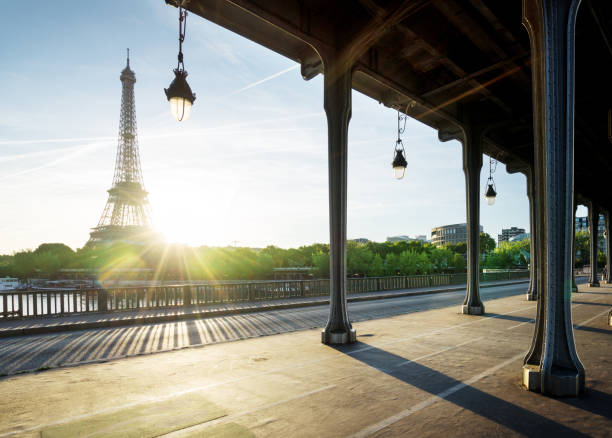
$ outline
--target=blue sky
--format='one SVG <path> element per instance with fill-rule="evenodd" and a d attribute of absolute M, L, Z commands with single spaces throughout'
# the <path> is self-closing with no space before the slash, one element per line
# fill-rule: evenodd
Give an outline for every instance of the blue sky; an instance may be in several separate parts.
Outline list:
<path fill-rule="evenodd" d="M 198 95 L 189 120 L 178 124 L 171 116 L 163 90 L 171 80 L 177 52 L 177 11 L 160 0 L 84 2 L 39 1 L 23 6 L 21 2 L 4 2 L 0 22 L 2 63 L 0 67 L 0 88 L 3 101 L 0 111 L 0 254 L 35 247 L 44 242 L 64 242 L 74 248 L 83 246 L 102 212 L 112 180 L 117 140 L 121 85 L 118 75 L 125 65 L 125 48 L 131 48 L 131 65 L 138 79 L 135 88 L 139 139 L 144 179 L 151 204 L 154 223 L 170 240 L 192 244 L 262 246 L 273 244 L 285 247 L 328 241 L 327 133 L 322 101 L 322 76 L 305 82 L 296 63 L 194 15 L 189 15 L 184 51 L 190 86 Z M 396 112 L 354 91 L 349 137 L 348 237 L 384 241 L 386 236 L 428 234 L 433 226 L 465 222 L 465 194 L 459 142 L 439 143 L 435 130 L 410 119 L 403 137 L 409 165 L 404 180 L 393 180 L 390 165 L 396 133 Z M 523 175 L 508 175 L 500 163 L 494 176 L 499 194 L 495 207 L 488 207 L 481 196 L 481 221 L 486 231 L 495 237 L 502 227 L 516 226 L 528 228 L 528 208 Z M 489 172 L 486 163 L 482 171 L 482 193 Z"/>

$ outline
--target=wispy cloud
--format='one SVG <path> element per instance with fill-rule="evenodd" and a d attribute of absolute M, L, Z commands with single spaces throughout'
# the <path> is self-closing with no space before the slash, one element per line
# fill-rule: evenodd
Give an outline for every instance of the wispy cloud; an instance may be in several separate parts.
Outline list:
<path fill-rule="evenodd" d="M 77 148 L 65 148 L 71 150 L 71 152 L 51 161 L 41 165 L 22 170 L 9 174 L 1 176 L 0 180 L 4 180 L 31 173 L 47 168 L 52 167 L 60 163 L 74 159 L 86 152 L 103 147 L 110 144 L 110 142 L 98 142 L 80 146 Z"/>
<path fill-rule="evenodd" d="M 79 137 L 75 138 L 60 138 L 38 139 L 9 140 L 1 140 L 0 145 L 9 145 L 32 144 L 55 143 L 75 142 L 86 141 L 104 141 L 113 140 L 115 137 Z"/>
<path fill-rule="evenodd" d="M 39 157 L 43 157 L 49 155 L 76 150 L 82 147 L 80 144 L 79 146 L 75 146 L 63 148 L 55 149 L 42 150 L 38 151 L 19 154 L 0 156 L 0 163 L 24 159 L 30 159 Z"/>
<path fill-rule="evenodd" d="M 242 92 L 260 85 L 271 80 L 280 76 L 290 71 L 295 70 L 301 66 L 297 64 L 273 74 L 267 77 L 252 83 L 239 89 L 232 92 L 219 98 L 222 99 L 233 96 Z"/>

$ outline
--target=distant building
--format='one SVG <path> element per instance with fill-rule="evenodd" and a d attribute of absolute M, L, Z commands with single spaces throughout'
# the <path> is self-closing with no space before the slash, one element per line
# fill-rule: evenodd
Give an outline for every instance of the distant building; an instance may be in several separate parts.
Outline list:
<path fill-rule="evenodd" d="M 358 238 L 354 239 L 349 239 L 349 241 L 350 241 L 361 244 L 365 244 L 369 242 L 370 242 L 370 240 L 366 238 Z"/>
<path fill-rule="evenodd" d="M 575 217 L 575 232 L 582 231 L 589 232 L 589 225 L 588 216 L 583 217 Z M 598 224 L 598 235 L 602 237 L 605 230 L 605 219 L 603 214 L 600 214 Z"/>
<path fill-rule="evenodd" d="M 522 234 L 526 234 L 526 230 L 522 228 L 514 227 L 513 227 L 506 229 L 502 229 L 502 233 L 498 235 L 498 244 L 505 241 L 510 241 L 511 238 Z"/>
<path fill-rule="evenodd" d="M 432 228 L 431 235 L 431 241 L 437 248 L 448 244 L 455 244 L 463 242 L 467 242 L 467 226 L 467 223 L 447 225 Z M 483 232 L 483 227 L 480 225 L 480 232 Z"/>
<path fill-rule="evenodd" d="M 604 243 L 605 239 L 604 237 L 605 225 L 605 219 L 603 214 L 600 214 L 598 222 L 598 250 L 606 253 L 607 249 Z M 589 232 L 589 225 L 588 216 L 583 217 L 575 217 L 575 232 L 583 231 L 585 232 Z"/>
<path fill-rule="evenodd" d="M 520 241 L 528 239 L 530 239 L 530 233 L 523 233 L 512 237 L 508 240 L 511 242 Z"/>
<path fill-rule="evenodd" d="M 419 241 L 426 244 L 427 240 L 427 239 L 425 235 L 418 235 L 413 238 L 409 236 L 405 235 L 400 235 L 398 236 L 393 236 L 387 237 L 386 241 L 391 243 L 395 242 L 406 241 L 404 242 Z"/>

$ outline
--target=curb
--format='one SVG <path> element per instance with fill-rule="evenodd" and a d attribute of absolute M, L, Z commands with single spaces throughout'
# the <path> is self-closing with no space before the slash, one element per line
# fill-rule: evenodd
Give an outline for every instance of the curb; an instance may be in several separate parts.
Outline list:
<path fill-rule="evenodd" d="M 40 327 L 32 327 L 16 329 L 0 330 L 0 338 L 53 333 L 82 330 L 87 329 L 108 328 L 175 321 L 180 321 L 248 313 L 328 305 L 330 299 L 323 298 L 319 300 L 313 301 L 273 304 L 262 307 L 245 307 L 233 309 L 224 309 L 175 314 L 137 317 L 133 318 L 79 323 Z M 350 296 L 346 299 L 348 303 L 370 301 L 385 299 L 453 292 L 464 290 L 466 286 L 462 285 L 448 288 L 411 292 L 386 293 L 372 296 Z M 486 288 L 521 284 L 528 283 L 530 279 L 526 280 L 492 284 L 482 284 L 480 288 Z"/>

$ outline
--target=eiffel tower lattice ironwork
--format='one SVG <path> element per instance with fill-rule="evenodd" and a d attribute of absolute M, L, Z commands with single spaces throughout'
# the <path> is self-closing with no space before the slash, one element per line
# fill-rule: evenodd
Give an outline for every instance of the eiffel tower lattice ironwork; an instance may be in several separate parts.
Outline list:
<path fill-rule="evenodd" d="M 122 92 L 118 146 L 112 187 L 108 191 L 109 197 L 98 224 L 91 232 L 88 245 L 103 243 L 121 242 L 132 243 L 146 243 L 154 234 L 151 229 L 150 208 L 142 176 L 138 144 L 134 91 L 134 86 L 136 79 L 134 72 L 130 69 L 128 48 L 127 64 L 121 73 Z"/>

